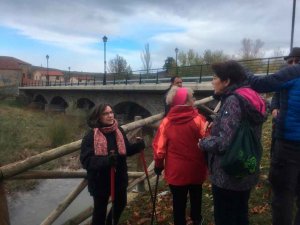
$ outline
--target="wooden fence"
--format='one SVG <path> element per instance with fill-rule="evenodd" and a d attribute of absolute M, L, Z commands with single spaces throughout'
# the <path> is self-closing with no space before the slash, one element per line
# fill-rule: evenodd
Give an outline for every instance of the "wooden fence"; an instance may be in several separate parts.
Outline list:
<path fill-rule="evenodd" d="M 82 182 L 50 213 L 43 221 L 40 225 L 51 225 L 65 210 L 87 185 L 86 176 L 86 172 L 82 171 L 54 171 L 32 170 L 31 169 L 53 160 L 75 152 L 80 150 L 81 140 L 79 140 L 74 142 L 58 147 L 36 155 L 30 157 L 24 160 L 13 163 L 0 167 L 0 225 L 10 225 L 9 214 L 6 195 L 4 188 L 4 182 L 15 179 L 55 179 L 59 178 L 63 179 L 72 178 L 83 178 Z M 156 115 L 121 126 L 126 133 L 133 132 L 144 126 L 148 126 L 157 122 L 163 118 L 164 112 Z M 70 224 L 77 225 L 84 221 L 92 215 L 92 206 L 84 210 L 73 218 L 71 218 L 62 225 Z M 140 182 L 146 179 L 146 176 L 144 172 L 128 172 L 129 176 L 135 179 L 130 182 L 127 190 L 130 191 Z M 213 100 L 213 97 L 209 97 L 196 101 L 195 105 L 200 107 L 205 110 L 213 113 L 213 111 L 203 105 Z M 153 175 L 154 162 L 152 161 L 148 168 L 149 177 Z M 219 104 L 218 104 L 214 111 L 218 110 Z"/>

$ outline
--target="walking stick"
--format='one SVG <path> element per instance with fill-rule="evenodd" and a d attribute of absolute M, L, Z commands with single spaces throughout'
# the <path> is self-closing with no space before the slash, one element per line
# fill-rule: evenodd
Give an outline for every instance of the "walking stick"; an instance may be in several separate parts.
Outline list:
<path fill-rule="evenodd" d="M 154 202 L 152 188 L 151 188 L 149 176 L 147 167 L 144 153 L 144 151 L 143 149 L 140 153 L 140 156 L 143 166 L 147 181 L 148 187 L 150 193 L 151 199 L 152 204 L 156 204 Z M 156 210 L 155 208 L 154 211 L 156 221 L 157 221 L 157 217 Z"/>
<path fill-rule="evenodd" d="M 111 196 L 111 211 L 112 221 L 112 225 L 116 224 L 114 222 L 114 213 L 115 215 L 114 209 L 115 193 L 115 166 L 113 165 L 111 166 L 110 175 L 110 179 L 111 177 L 110 181 L 111 193 L 110 192 Z M 114 150 L 111 150 L 111 154 L 114 154 Z"/>
<path fill-rule="evenodd" d="M 157 192 L 159 179 L 159 175 L 157 175 L 156 179 L 155 190 L 154 195 L 153 206 L 151 220 L 151 225 L 153 225 L 154 219 L 154 215 L 156 202 Z"/>

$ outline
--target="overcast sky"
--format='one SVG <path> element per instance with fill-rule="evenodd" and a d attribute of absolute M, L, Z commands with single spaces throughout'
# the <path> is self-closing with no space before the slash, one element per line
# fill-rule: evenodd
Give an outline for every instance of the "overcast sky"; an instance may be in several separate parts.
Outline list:
<path fill-rule="evenodd" d="M 168 56 L 175 57 L 175 48 L 185 52 L 192 49 L 201 54 L 207 49 L 220 50 L 229 55 L 238 54 L 242 38 L 261 39 L 264 43 L 265 57 L 273 55 L 273 50 L 279 48 L 288 54 L 290 45 L 291 35 L 293 0 L 173 0 L 0 0 L 0 55 L 16 57 L 33 65 L 40 66 L 46 66 L 46 55 L 49 54 L 49 67 L 65 70 L 70 66 L 72 71 L 103 72 L 104 48 L 102 38 L 105 34 L 108 38 L 107 47 L 107 62 L 118 54 L 124 57 L 134 70 L 142 69 L 142 62 L 140 56 L 147 42 L 149 43 L 152 61 L 152 68 L 161 68 Z M 294 41 L 294 46 L 300 46 L 300 5 L 299 1 L 296 10 Z"/>

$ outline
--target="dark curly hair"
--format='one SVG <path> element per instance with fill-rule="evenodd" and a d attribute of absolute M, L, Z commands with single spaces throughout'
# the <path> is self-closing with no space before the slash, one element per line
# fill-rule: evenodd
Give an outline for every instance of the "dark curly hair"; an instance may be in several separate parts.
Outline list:
<path fill-rule="evenodd" d="M 111 107 L 113 109 L 111 105 L 106 103 L 101 104 L 97 105 L 92 109 L 92 111 L 89 116 L 87 120 L 87 123 L 90 128 L 95 128 L 103 126 L 99 120 L 100 116 L 105 110 L 107 106 Z"/>
<path fill-rule="evenodd" d="M 243 83 L 246 79 L 246 72 L 243 66 L 236 61 L 232 60 L 229 60 L 229 61 L 217 63 L 212 64 L 212 69 L 216 76 L 220 78 L 220 80 L 224 81 L 228 79 L 230 79 L 230 85 Z"/>

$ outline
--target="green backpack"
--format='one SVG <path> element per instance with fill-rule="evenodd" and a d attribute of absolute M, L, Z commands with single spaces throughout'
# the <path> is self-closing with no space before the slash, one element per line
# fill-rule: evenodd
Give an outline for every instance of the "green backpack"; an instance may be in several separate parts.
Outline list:
<path fill-rule="evenodd" d="M 237 178 L 242 178 L 249 175 L 254 174 L 259 171 L 260 162 L 261 158 L 262 150 L 262 146 L 260 141 L 254 131 L 251 127 L 249 122 L 245 116 L 245 114 L 243 114 L 241 123 L 234 137 L 232 142 L 228 148 L 225 152 L 221 159 L 221 166 L 226 173 Z M 238 97 L 242 109 L 242 113 L 245 113 L 244 105 L 241 101 L 243 101 Z"/>

